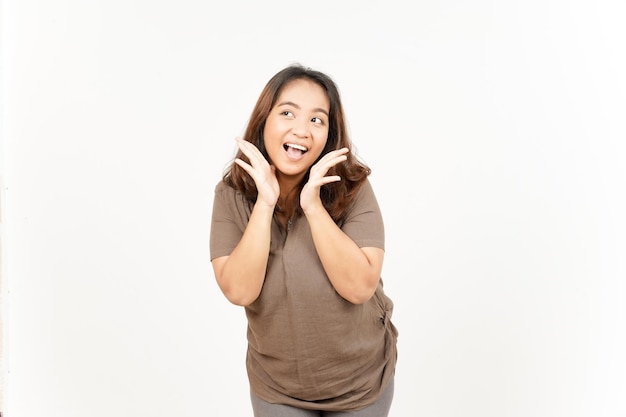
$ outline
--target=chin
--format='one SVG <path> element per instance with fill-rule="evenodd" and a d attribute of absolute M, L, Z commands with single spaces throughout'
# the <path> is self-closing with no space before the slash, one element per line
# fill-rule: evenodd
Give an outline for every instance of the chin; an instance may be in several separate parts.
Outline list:
<path fill-rule="evenodd" d="M 297 169 L 293 167 L 288 167 L 285 169 L 281 169 L 277 167 L 277 169 L 283 176 L 287 176 L 292 177 L 301 176 L 305 175 L 309 168 L 308 166 L 304 169 Z"/>

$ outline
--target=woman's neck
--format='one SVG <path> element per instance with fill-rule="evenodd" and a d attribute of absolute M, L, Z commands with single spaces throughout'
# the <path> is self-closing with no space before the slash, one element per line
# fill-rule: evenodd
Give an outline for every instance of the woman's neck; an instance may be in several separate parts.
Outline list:
<path fill-rule="evenodd" d="M 300 186 L 304 175 L 300 175 L 296 177 L 288 176 L 284 176 L 278 173 L 277 174 L 277 180 L 279 185 L 280 191 L 279 201 L 284 204 L 288 204 L 289 200 L 293 202 L 297 199 Z"/>
<path fill-rule="evenodd" d="M 294 188 L 284 192 L 281 188 L 281 192 L 277 204 L 281 212 L 287 214 L 290 218 L 293 213 L 298 199 L 298 188 Z"/>
<path fill-rule="evenodd" d="M 278 179 L 280 190 L 279 198 L 277 204 L 279 212 L 288 219 L 292 218 L 295 212 L 299 195 L 301 179 L 280 177 Z"/>

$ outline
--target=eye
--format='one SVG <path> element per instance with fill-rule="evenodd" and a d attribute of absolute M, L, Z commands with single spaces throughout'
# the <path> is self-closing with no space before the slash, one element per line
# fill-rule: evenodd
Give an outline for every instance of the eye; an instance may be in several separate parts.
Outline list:
<path fill-rule="evenodd" d="M 293 115 L 293 113 L 291 111 L 285 110 L 280 113 L 280 114 L 284 116 L 292 117 Z"/>
<path fill-rule="evenodd" d="M 311 119 L 311 121 L 317 124 L 323 124 L 324 122 L 321 118 L 317 117 L 315 117 Z"/>

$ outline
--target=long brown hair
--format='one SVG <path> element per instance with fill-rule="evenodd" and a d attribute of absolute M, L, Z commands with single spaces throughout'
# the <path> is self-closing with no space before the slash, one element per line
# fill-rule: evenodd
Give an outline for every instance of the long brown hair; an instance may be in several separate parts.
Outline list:
<path fill-rule="evenodd" d="M 269 157 L 266 151 L 263 134 L 266 121 L 269 114 L 285 85 L 292 81 L 299 79 L 305 79 L 314 82 L 323 88 L 327 95 L 330 103 L 328 139 L 325 147 L 318 160 L 324 155 L 331 151 L 343 148 L 348 148 L 347 160 L 332 167 L 326 175 L 339 175 L 342 180 L 324 185 L 320 190 L 320 196 L 323 204 L 333 219 L 337 222 L 342 220 L 347 208 L 351 205 L 359 188 L 371 172 L 370 168 L 354 156 L 351 142 L 348 133 L 339 91 L 333 80 L 325 74 L 298 64 L 293 64 L 276 73 L 268 82 L 262 91 L 251 114 L 243 139 L 254 144 L 269 162 Z M 223 175 L 223 179 L 226 184 L 239 191 L 253 204 L 256 200 L 258 192 L 253 179 L 240 167 L 236 163 L 231 163 Z M 249 163 L 248 158 L 239 150 L 235 156 Z M 310 168 L 300 185 L 300 190 L 308 180 Z M 298 212 L 302 211 L 298 204 Z"/>

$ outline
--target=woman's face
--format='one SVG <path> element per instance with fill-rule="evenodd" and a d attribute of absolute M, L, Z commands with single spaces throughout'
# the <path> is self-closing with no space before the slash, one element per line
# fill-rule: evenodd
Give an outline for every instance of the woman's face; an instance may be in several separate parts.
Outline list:
<path fill-rule="evenodd" d="M 318 158 L 326 145 L 329 128 L 329 117 L 330 107 L 329 100 L 324 90 L 317 83 L 304 79 L 298 79 L 290 82 L 284 86 L 274 106 L 268 115 L 264 129 L 264 142 L 271 164 L 275 166 L 278 176 L 292 177 L 297 180 L 301 179 Z"/>

